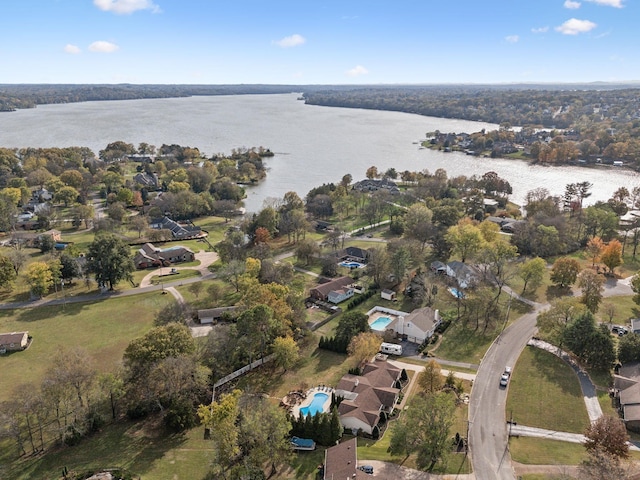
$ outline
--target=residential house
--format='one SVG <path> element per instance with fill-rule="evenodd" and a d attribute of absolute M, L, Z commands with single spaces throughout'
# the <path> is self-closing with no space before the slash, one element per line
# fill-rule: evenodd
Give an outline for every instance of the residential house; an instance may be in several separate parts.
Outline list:
<path fill-rule="evenodd" d="M 622 366 L 614 377 L 614 394 L 625 425 L 630 430 L 640 432 L 640 362 L 633 362 Z"/>
<path fill-rule="evenodd" d="M 210 324 L 217 323 L 223 316 L 227 312 L 231 313 L 237 309 L 237 306 L 229 306 L 225 307 L 221 307 L 208 309 L 201 309 L 197 311 L 198 320 L 200 324 Z"/>
<path fill-rule="evenodd" d="M 46 236 L 50 236 L 55 243 L 61 242 L 61 232 L 55 229 L 51 229 L 44 232 L 37 233 L 33 232 L 27 232 L 17 231 L 12 233 L 12 243 L 34 248 L 39 246 L 42 238 Z"/>
<path fill-rule="evenodd" d="M 440 261 L 433 261 L 430 265 L 431 270 L 438 274 L 446 274 L 447 270 L 447 268 L 446 264 Z"/>
<path fill-rule="evenodd" d="M 345 429 L 350 431 L 354 434 L 363 433 L 375 436 L 379 431 L 378 425 L 382 419 L 391 414 L 398 400 L 400 389 L 400 381 L 402 370 L 390 364 L 384 359 L 378 357 L 373 361 L 368 363 L 363 367 L 361 375 L 348 374 L 342 377 L 335 390 L 335 395 L 343 398 L 338 408 L 341 423 Z"/>
<path fill-rule="evenodd" d="M 479 280 L 479 275 L 476 269 L 460 261 L 452 261 L 447 264 L 446 273 L 450 277 L 456 280 L 460 288 L 469 288 L 475 286 Z"/>
<path fill-rule="evenodd" d="M 32 192 L 32 198 L 34 201 L 43 202 L 51 201 L 53 198 L 53 194 L 46 189 L 47 188 L 41 188 L 43 189 L 38 189 Z"/>
<path fill-rule="evenodd" d="M 381 179 L 366 179 L 355 183 L 352 187 L 354 190 L 362 192 L 372 192 L 380 190 L 388 190 L 391 194 L 396 195 L 400 194 L 400 190 L 398 188 L 396 183 L 391 180 L 387 178 Z"/>
<path fill-rule="evenodd" d="M 192 261 L 196 258 L 194 252 L 188 248 L 183 246 L 175 246 L 164 249 L 157 248 L 152 243 L 145 243 L 136 253 L 134 257 L 134 263 L 137 269 L 143 269 L 153 267 L 157 267 L 168 266 L 172 264 Z"/>
<path fill-rule="evenodd" d="M 355 292 L 353 286 L 355 282 L 353 278 L 347 276 L 343 276 L 331 281 L 318 285 L 310 290 L 310 297 L 315 300 L 326 301 L 336 304 L 341 302 L 353 296 Z"/>
<path fill-rule="evenodd" d="M 12 351 L 18 351 L 23 350 L 27 347 L 29 339 L 28 332 L 18 332 L 6 333 L 0 334 L 0 353 L 4 353 Z"/>
<path fill-rule="evenodd" d="M 174 239 L 184 239 L 197 238 L 203 236 L 201 228 L 191 224 L 187 225 L 181 224 L 165 216 L 165 217 L 153 219 L 150 222 L 150 228 L 162 230 L 163 229 L 170 230 Z"/>
<path fill-rule="evenodd" d="M 353 438 L 325 450 L 325 456 L 322 474 L 323 480 L 350 480 L 354 479 L 359 480 L 369 479 L 369 475 L 358 469 L 357 460 L 357 439 Z"/>
<path fill-rule="evenodd" d="M 393 320 L 385 326 L 385 330 L 393 330 L 397 336 L 403 340 L 418 344 L 421 344 L 433 336 L 437 327 L 443 322 L 438 309 L 435 310 L 428 307 L 416 309 L 409 313 L 380 306 L 376 306 L 366 313 L 369 318 L 376 312 L 380 312 L 386 314 Z"/>
<path fill-rule="evenodd" d="M 350 246 L 343 249 L 337 250 L 328 254 L 328 258 L 332 258 L 335 262 L 348 261 L 353 261 L 361 263 L 366 264 L 369 258 L 370 254 L 368 250 L 357 247 Z"/>
<path fill-rule="evenodd" d="M 139 172 L 133 177 L 133 181 L 137 184 L 149 190 L 156 190 L 160 187 L 160 183 L 157 174 L 151 174 L 144 172 Z"/>

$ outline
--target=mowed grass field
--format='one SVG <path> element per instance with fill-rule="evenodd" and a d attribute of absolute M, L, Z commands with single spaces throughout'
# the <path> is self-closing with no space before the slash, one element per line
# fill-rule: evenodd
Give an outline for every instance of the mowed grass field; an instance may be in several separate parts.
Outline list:
<path fill-rule="evenodd" d="M 509 392 L 506 409 L 506 414 L 519 424 L 529 426 L 567 432 L 582 433 L 589 424 L 589 420 L 578 380 L 572 369 L 561 360 L 549 352 L 527 346 L 517 361 L 510 381 Z"/>
<path fill-rule="evenodd" d="M 122 359 L 123 352 L 132 339 L 142 336 L 152 327 L 155 315 L 166 304 L 174 301 L 173 297 L 156 292 L 147 294 L 116 298 L 106 298 L 102 301 L 87 303 L 69 303 L 64 306 L 50 306 L 28 309 L 4 310 L 0 312 L 0 332 L 28 331 L 33 340 L 28 350 L 0 356 L 0 401 L 7 400 L 17 385 L 27 383 L 39 384 L 43 377 L 52 357 L 63 347 L 84 347 L 94 359 L 96 368 L 101 371 L 112 371 Z"/>

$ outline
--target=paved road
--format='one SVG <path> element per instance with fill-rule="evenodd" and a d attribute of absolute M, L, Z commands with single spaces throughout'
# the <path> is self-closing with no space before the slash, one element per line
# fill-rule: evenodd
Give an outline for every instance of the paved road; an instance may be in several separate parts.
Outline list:
<path fill-rule="evenodd" d="M 506 365 L 514 366 L 521 352 L 536 330 L 537 313 L 545 306 L 537 305 L 532 312 L 521 317 L 498 336 L 485 355 L 479 367 L 471 394 L 469 416 L 469 442 L 473 467 L 476 477 L 484 479 L 512 480 L 516 478 L 511 463 L 511 459 L 508 447 L 508 433 L 505 418 L 505 408 L 508 388 L 499 388 L 499 378 Z"/>
<path fill-rule="evenodd" d="M 518 298 L 533 307 L 533 311 L 521 317 L 499 335 L 485 355 L 477 373 L 470 399 L 470 411 L 469 442 L 473 467 L 478 478 L 515 480 L 515 477 L 508 448 L 508 433 L 505 412 L 506 399 L 508 389 L 499 388 L 499 377 L 505 366 L 514 366 L 524 347 L 535 332 L 537 313 L 549 306 Z M 632 294 L 630 277 L 622 280 L 610 279 L 606 282 L 603 297 L 609 297 Z M 506 287 L 506 292 L 518 297 Z"/>

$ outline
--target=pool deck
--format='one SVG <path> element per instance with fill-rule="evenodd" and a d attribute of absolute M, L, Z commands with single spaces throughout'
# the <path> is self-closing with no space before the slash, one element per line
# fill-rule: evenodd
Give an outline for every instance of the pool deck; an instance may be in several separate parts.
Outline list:
<path fill-rule="evenodd" d="M 300 409 L 309 406 L 312 402 L 316 393 L 324 393 L 328 395 L 328 396 L 323 405 L 322 410 L 325 413 L 329 412 L 330 407 L 331 403 L 332 394 L 335 390 L 333 388 L 326 386 L 317 386 L 309 389 L 306 393 L 306 397 L 304 401 L 297 405 L 293 406 L 291 412 L 294 417 L 297 418 L 300 416 Z"/>

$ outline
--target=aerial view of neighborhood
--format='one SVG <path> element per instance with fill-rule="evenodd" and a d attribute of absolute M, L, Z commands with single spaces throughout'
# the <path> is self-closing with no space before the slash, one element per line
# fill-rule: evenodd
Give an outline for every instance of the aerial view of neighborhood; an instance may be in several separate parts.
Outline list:
<path fill-rule="evenodd" d="M 244 0 L 224 6 L 189 0 L 28 0 L 0 6 L 0 17 L 12 20 L 0 37 L 0 56 L 10 67 L 0 82 L 0 480 L 365 480 L 640 480 L 640 83 L 640 66 L 632 42 L 640 7 L 629 0 L 549 1 L 545 8 L 492 1 L 423 6 L 402 0 L 393 8 L 359 0 L 310 6 L 301 2 Z M 458 17 L 461 25 L 424 27 L 425 18 Z"/>

